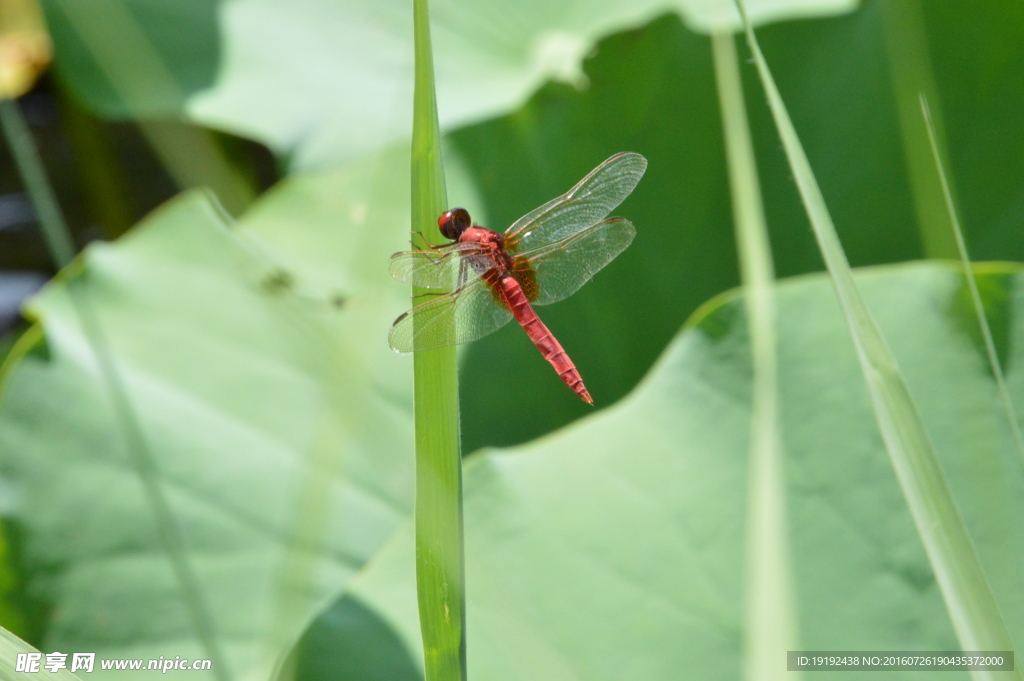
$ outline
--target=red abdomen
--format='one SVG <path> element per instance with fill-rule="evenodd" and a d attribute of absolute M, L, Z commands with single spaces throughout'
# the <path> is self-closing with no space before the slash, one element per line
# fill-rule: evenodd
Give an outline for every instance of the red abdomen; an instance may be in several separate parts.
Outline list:
<path fill-rule="evenodd" d="M 586 388 L 574 364 L 557 340 L 536 314 L 518 282 L 511 275 L 505 275 L 497 282 L 497 287 L 513 315 L 520 324 L 546 360 L 552 365 L 564 383 L 580 396 L 587 404 L 593 404 L 593 400 Z"/>

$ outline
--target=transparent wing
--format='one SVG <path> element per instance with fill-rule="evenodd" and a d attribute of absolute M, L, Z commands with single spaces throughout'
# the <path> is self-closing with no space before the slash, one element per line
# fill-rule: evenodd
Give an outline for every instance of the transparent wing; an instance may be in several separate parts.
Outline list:
<path fill-rule="evenodd" d="M 555 244 L 515 257 L 513 274 L 520 283 L 530 300 L 539 305 L 549 304 L 563 300 L 574 293 L 630 245 L 635 235 L 635 229 L 631 222 L 623 218 L 612 218 L 600 222 Z"/>
<path fill-rule="evenodd" d="M 494 332 L 512 319 L 512 313 L 499 302 L 484 279 L 477 278 L 459 290 L 452 293 L 439 296 L 416 306 L 399 317 L 393 325 L 389 334 L 389 346 L 397 352 L 406 353 L 427 350 L 470 342 Z"/>
<path fill-rule="evenodd" d="M 519 219 L 505 233 L 506 247 L 511 253 L 521 253 L 557 242 L 591 226 L 603 219 L 631 193 L 645 172 L 648 161 L 638 153 L 624 152 L 612 156 L 596 168 L 567 193 L 545 204 Z"/>
<path fill-rule="evenodd" d="M 470 263 L 475 260 L 481 260 L 482 272 L 488 269 L 493 260 L 489 251 L 482 250 L 477 243 L 453 243 L 437 249 L 431 249 L 401 252 L 392 255 L 389 264 L 389 271 L 394 278 L 421 288 L 453 290 L 463 283 L 460 279 L 460 273 L 464 278 L 466 273 L 460 271 L 460 263 L 465 260 Z"/>

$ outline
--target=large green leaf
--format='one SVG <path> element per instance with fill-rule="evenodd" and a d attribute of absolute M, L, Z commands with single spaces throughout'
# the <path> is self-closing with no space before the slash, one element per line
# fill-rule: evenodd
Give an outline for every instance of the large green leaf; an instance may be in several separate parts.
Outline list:
<path fill-rule="evenodd" d="M 190 618 L 111 406 L 68 296 L 68 285 L 93 301 L 138 417 L 208 610 L 234 673 L 263 673 L 321 605 L 335 595 L 410 511 L 412 490 L 410 365 L 389 351 L 385 339 L 390 320 L 405 306 L 406 291 L 390 285 L 383 262 L 406 239 L 408 184 L 394 178 L 405 176 L 409 152 L 401 147 L 323 178 L 294 178 L 264 199 L 237 236 L 204 194 L 188 194 L 158 211 L 117 244 L 90 246 L 78 268 L 49 285 L 29 310 L 42 324 L 20 343 L 6 372 L 0 424 L 3 471 L 19 492 L 14 515 L 34 593 L 54 606 L 44 645 L 49 650 L 95 651 L 103 658 L 210 657 L 196 641 Z M 338 210 L 330 224 L 341 245 L 331 301 L 306 294 L 315 285 L 289 275 L 284 245 L 271 259 L 268 247 L 293 236 L 294 204 L 305 200 L 308 215 L 323 205 L 307 200 L 311 185 Z"/>
<path fill-rule="evenodd" d="M 474 454 L 465 470 L 470 674 L 479 679 L 679 679 L 734 679 L 738 676 L 741 639 L 742 546 L 751 376 L 742 300 L 730 295 L 713 300 L 676 338 L 638 388 L 616 406 L 526 446 Z M 954 650 L 958 647 L 937 587 L 882 444 L 852 346 L 829 280 L 816 274 L 779 285 L 779 368 L 795 578 L 804 649 Z M 857 280 L 906 374 L 1018 647 L 1024 639 L 1024 525 L 1024 475 L 1001 410 L 983 351 L 969 331 L 975 323 L 961 273 L 946 264 L 914 264 L 861 271 Z M 352 583 L 349 594 L 321 617 L 305 637 L 308 643 L 349 613 L 372 612 L 373 627 L 390 626 L 392 633 L 374 638 L 414 660 L 418 657 L 411 535 L 402 531 Z M 1009 383 L 1019 404 L 1024 398 L 1024 274 L 1019 267 L 993 267 L 982 277 L 993 317 L 1010 327 Z M 345 678 L 321 658 L 304 667 L 308 679 Z M 872 678 L 913 678 L 917 673 L 895 673 Z M 359 679 L 408 678 L 366 675 Z"/>
<path fill-rule="evenodd" d="M 270 0 L 203 1 L 186 3 L 151 0 L 95 0 L 47 0 L 48 18 L 54 34 L 58 69 L 75 92 L 97 110 L 113 116 L 187 115 L 197 122 L 257 138 L 302 168 L 335 164 L 409 133 L 412 89 L 412 13 L 408 2 L 297 0 L 284 4 Z M 579 63 L 600 36 L 643 23 L 660 13 L 677 10 L 698 28 L 737 24 L 731 0 L 611 0 L 565 3 L 532 0 L 516 2 L 438 0 L 431 3 L 441 124 L 445 129 L 512 111 L 548 78 L 580 82 Z M 857 0 L 762 0 L 751 3 L 751 13 L 760 21 L 852 10 Z"/>

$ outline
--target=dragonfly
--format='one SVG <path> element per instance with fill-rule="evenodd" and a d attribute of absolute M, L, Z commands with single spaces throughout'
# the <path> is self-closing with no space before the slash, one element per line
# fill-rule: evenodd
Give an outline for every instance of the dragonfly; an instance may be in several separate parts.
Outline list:
<path fill-rule="evenodd" d="M 450 208 L 438 218 L 438 230 L 451 243 L 393 254 L 388 269 L 394 278 L 428 291 L 428 299 L 397 318 L 389 333 L 389 346 L 398 353 L 418 352 L 471 342 L 488 335 L 515 318 L 545 359 L 551 364 L 563 382 L 588 404 L 594 403 L 573 361 L 532 307 L 559 302 L 574 293 L 629 246 L 635 235 L 634 225 L 623 217 L 607 217 L 635 188 L 647 168 L 647 160 L 638 153 L 623 152 L 606 159 L 570 190 L 521 217 L 502 234 L 474 224 L 466 208 Z"/>

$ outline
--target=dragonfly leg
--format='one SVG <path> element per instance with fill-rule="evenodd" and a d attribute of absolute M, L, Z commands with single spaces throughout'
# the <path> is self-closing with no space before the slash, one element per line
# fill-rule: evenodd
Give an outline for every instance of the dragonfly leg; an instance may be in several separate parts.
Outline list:
<path fill-rule="evenodd" d="M 410 233 L 414 235 L 418 235 L 426 247 L 432 250 L 439 249 L 449 244 L 442 244 L 437 246 L 433 245 L 429 242 L 421 231 L 416 230 L 412 230 Z M 414 248 L 418 248 L 414 239 L 410 239 L 410 243 Z"/>

